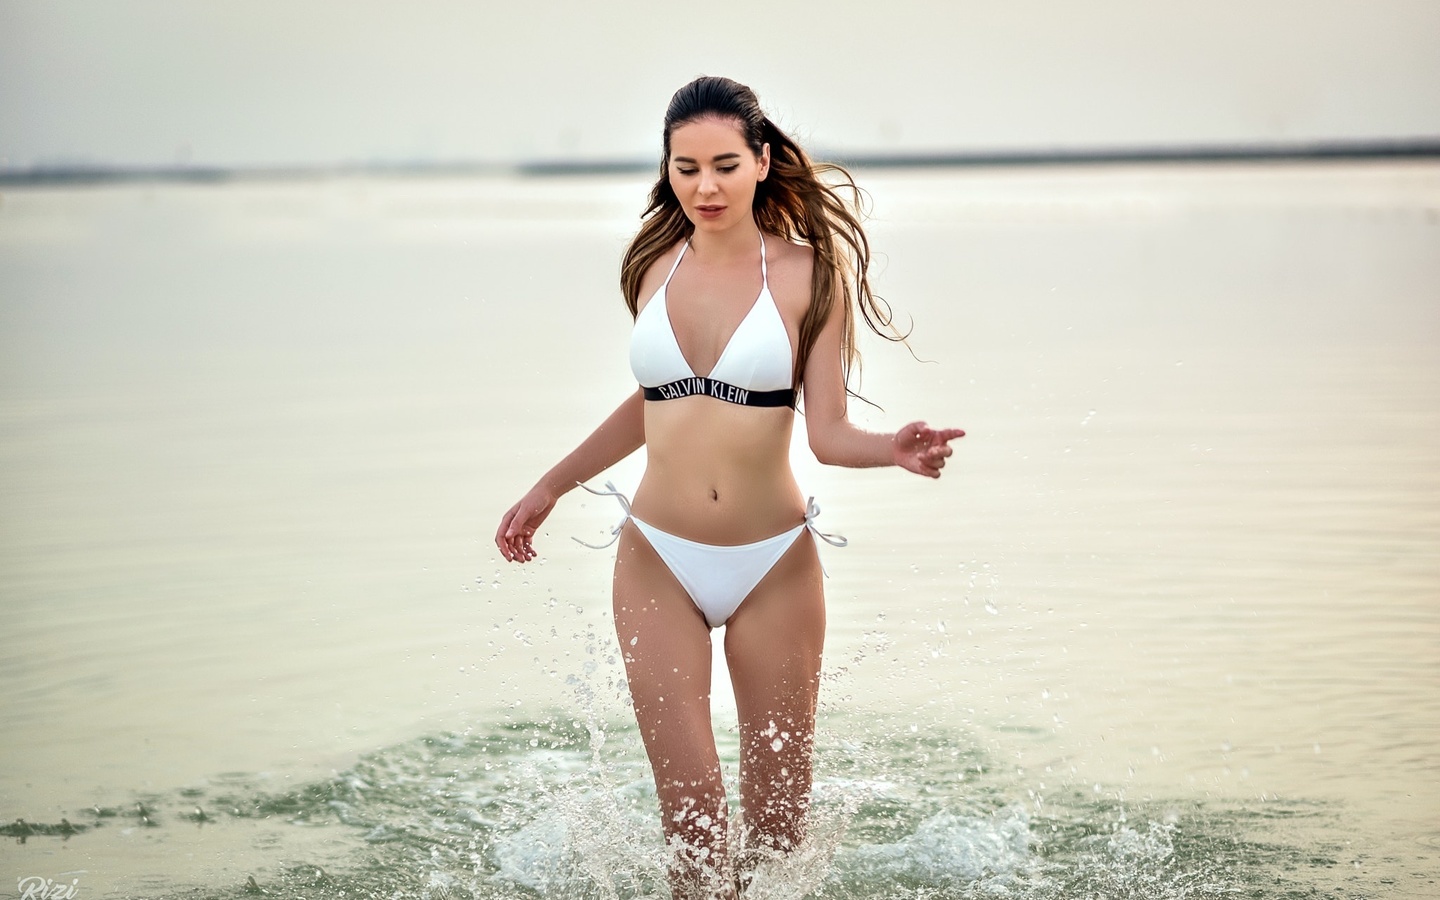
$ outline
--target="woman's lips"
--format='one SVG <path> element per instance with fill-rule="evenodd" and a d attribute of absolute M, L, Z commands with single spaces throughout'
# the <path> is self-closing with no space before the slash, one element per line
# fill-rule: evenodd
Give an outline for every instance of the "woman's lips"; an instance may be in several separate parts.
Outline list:
<path fill-rule="evenodd" d="M 725 211 L 726 207 L 722 206 L 706 205 L 701 205 L 696 207 L 696 211 L 704 218 L 710 219 L 718 217 Z"/>

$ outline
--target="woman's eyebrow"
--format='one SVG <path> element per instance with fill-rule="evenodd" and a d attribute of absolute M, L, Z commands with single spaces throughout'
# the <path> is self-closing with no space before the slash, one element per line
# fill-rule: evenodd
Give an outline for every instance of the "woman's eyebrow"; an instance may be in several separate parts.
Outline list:
<path fill-rule="evenodd" d="M 712 161 L 717 162 L 724 160 L 735 158 L 740 158 L 741 154 L 737 152 L 730 152 L 714 156 Z M 675 157 L 672 159 L 676 162 L 696 163 L 695 159 L 688 157 Z"/>

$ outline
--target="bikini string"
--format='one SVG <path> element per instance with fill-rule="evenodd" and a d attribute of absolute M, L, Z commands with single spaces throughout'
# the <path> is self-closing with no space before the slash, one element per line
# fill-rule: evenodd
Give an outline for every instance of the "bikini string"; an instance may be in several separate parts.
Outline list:
<path fill-rule="evenodd" d="M 848 539 L 840 535 L 821 532 L 815 525 L 815 520 L 821 512 L 820 508 L 812 496 L 807 501 L 805 516 L 805 525 L 812 533 L 832 546 L 839 548 L 848 547 Z"/>
<path fill-rule="evenodd" d="M 821 532 L 815 525 L 815 520 L 820 512 L 820 508 L 812 496 L 807 501 L 804 525 L 811 533 L 828 544 L 838 548 L 848 547 L 848 539 L 840 535 Z M 823 575 L 828 578 L 828 571 L 824 568 L 823 560 L 819 560 Z"/>
<path fill-rule="evenodd" d="M 616 498 L 623 510 L 623 518 L 612 528 L 610 540 L 602 544 L 592 544 L 572 536 L 572 540 L 586 547 L 593 549 L 604 549 L 614 544 L 618 539 L 625 523 L 631 518 L 630 502 L 626 496 L 616 488 L 613 482 L 607 481 L 605 484 L 606 490 L 602 491 L 591 488 L 583 483 L 577 482 L 578 486 L 597 496 L 612 496 Z"/>

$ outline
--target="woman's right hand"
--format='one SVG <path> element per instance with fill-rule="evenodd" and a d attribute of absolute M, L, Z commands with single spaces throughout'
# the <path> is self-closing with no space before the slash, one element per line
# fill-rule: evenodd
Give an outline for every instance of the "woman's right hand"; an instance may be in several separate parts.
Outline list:
<path fill-rule="evenodd" d="M 495 543 L 506 560 L 512 562 L 527 562 L 537 557 L 532 541 L 535 533 L 554 507 L 557 499 L 555 495 L 538 484 L 533 488 L 516 504 L 509 509 L 503 517 L 495 536 Z"/>
<path fill-rule="evenodd" d="M 624 458 L 644 444 L 643 394 L 639 388 L 625 399 L 595 431 L 537 482 L 518 503 L 505 513 L 495 536 L 495 543 L 507 562 L 529 562 L 537 557 L 532 543 L 534 535 L 550 513 L 560 496 Z"/>

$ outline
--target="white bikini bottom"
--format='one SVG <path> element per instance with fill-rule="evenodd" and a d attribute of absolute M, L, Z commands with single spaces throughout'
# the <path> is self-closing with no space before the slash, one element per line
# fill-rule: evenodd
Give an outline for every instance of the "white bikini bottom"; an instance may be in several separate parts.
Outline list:
<path fill-rule="evenodd" d="M 622 519 L 612 530 L 612 538 L 604 544 L 590 544 L 575 538 L 577 542 L 594 549 L 602 549 L 616 543 L 626 521 L 633 522 L 690 597 L 712 629 L 725 624 L 748 596 L 803 531 L 808 531 L 832 546 L 845 547 L 848 542 L 844 537 L 822 533 L 813 524 L 820 511 L 813 497 L 808 500 L 804 522 L 780 534 L 755 542 L 737 545 L 717 545 L 698 542 L 668 533 L 633 516 L 628 499 L 608 481 L 604 492 L 580 485 L 595 495 L 616 497 L 624 512 Z"/>

